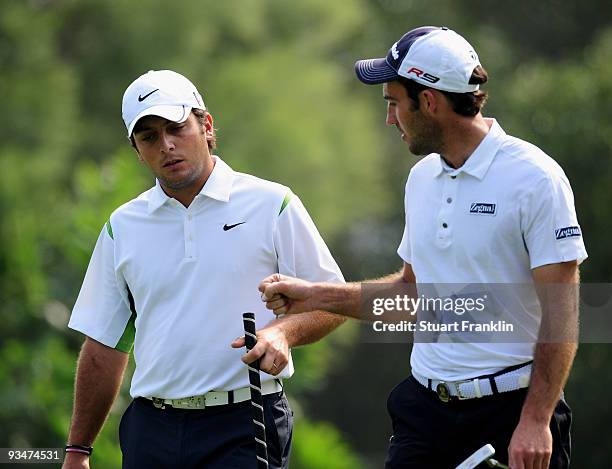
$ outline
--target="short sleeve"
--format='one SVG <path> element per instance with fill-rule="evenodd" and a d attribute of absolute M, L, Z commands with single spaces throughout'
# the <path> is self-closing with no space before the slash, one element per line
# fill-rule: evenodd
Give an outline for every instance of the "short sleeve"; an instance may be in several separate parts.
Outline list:
<path fill-rule="evenodd" d="M 89 263 L 82 286 L 73 310 L 68 326 L 108 346 L 128 353 L 132 346 L 134 338 L 134 316 L 130 308 L 127 285 L 120 275 L 117 275 L 115 268 L 115 245 L 112 228 L 109 221 L 103 228 L 99 236 Z"/>
<path fill-rule="evenodd" d="M 274 233 L 274 242 L 277 253 L 279 273 L 304 279 L 309 281 L 326 282 L 345 282 L 342 274 L 311 218 L 299 198 L 288 191 L 280 208 Z"/>
<path fill-rule="evenodd" d="M 531 269 L 544 265 L 570 261 L 575 260 L 579 263 L 588 257 L 583 240 L 581 228 L 578 222 L 574 204 L 574 198 L 570 184 L 562 170 L 558 167 L 539 180 L 532 188 L 521 207 L 521 229 L 530 260 Z"/>

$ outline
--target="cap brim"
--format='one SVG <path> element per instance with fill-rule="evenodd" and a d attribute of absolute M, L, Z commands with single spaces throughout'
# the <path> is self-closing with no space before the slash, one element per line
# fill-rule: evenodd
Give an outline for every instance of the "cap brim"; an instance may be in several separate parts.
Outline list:
<path fill-rule="evenodd" d="M 180 105 L 158 105 L 147 108 L 137 115 L 132 121 L 128 129 L 128 137 L 131 137 L 134 128 L 139 120 L 144 117 L 152 115 L 161 117 L 168 120 L 179 123 L 184 122 L 188 118 L 192 108 L 190 106 Z"/>
<path fill-rule="evenodd" d="M 360 60 L 355 63 L 355 71 L 359 80 L 366 84 L 378 84 L 393 81 L 398 78 L 397 72 L 387 63 L 386 58 L 378 58 L 376 59 L 372 59 Z"/>

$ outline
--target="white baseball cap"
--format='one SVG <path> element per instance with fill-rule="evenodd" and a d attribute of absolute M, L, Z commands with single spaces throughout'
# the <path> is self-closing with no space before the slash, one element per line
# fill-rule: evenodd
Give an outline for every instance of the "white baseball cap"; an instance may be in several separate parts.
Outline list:
<path fill-rule="evenodd" d="M 461 36 L 448 28 L 427 26 L 409 31 L 392 46 L 385 58 L 360 60 L 356 62 L 355 69 L 358 79 L 367 84 L 378 84 L 397 80 L 398 75 L 432 88 L 449 92 L 462 93 L 472 92 L 479 89 L 479 85 L 468 83 L 475 68 L 480 64 L 478 56 L 473 47 Z"/>
<path fill-rule="evenodd" d="M 189 116 L 193 108 L 206 109 L 202 97 L 192 82 L 182 75 L 171 70 L 162 70 L 158 71 L 150 71 L 142 75 L 129 85 L 123 96 L 122 105 L 122 116 L 130 138 L 134 128 L 140 118 L 151 115 L 159 116 L 174 122 L 184 122 Z"/>

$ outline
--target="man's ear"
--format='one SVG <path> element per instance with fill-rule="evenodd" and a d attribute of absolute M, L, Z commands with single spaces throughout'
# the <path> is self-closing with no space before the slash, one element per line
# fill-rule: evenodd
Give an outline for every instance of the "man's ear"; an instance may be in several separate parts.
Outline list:
<path fill-rule="evenodd" d="M 429 115 L 435 114 L 439 107 L 438 99 L 439 97 L 432 89 L 427 89 L 422 91 L 419 95 L 420 100 L 419 105 L 423 112 Z"/>
<path fill-rule="evenodd" d="M 214 133 L 213 120 L 213 118 L 211 114 L 207 112 L 205 117 L 205 121 L 203 125 L 204 127 L 204 133 L 205 133 L 207 137 L 212 137 Z"/>

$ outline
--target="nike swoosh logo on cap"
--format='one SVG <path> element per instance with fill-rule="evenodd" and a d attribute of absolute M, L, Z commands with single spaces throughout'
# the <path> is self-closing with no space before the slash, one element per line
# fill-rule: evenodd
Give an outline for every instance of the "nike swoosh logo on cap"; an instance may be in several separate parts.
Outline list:
<path fill-rule="evenodd" d="M 152 94 L 159 90 L 160 89 L 156 89 L 152 91 L 143 96 L 139 95 L 138 98 L 138 102 L 142 102 L 143 101 Z"/>

